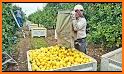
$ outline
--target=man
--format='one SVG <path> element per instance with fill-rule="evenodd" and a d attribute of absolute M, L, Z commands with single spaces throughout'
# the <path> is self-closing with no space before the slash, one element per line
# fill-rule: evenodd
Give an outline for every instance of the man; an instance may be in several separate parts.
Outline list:
<path fill-rule="evenodd" d="M 15 13 L 16 14 L 16 18 L 21 28 L 23 26 L 22 15 L 22 13 L 20 9 L 17 9 Z"/>
<path fill-rule="evenodd" d="M 76 39 L 74 42 L 75 48 L 82 52 L 86 53 L 86 24 L 87 26 L 86 20 L 83 14 L 84 9 L 83 6 L 79 5 L 76 5 L 74 8 L 72 20 L 73 24 L 73 29 L 76 33 L 77 34 Z"/>

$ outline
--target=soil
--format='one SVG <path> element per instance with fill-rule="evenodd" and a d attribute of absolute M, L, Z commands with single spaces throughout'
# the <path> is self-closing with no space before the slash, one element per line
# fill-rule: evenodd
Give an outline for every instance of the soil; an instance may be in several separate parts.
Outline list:
<path fill-rule="evenodd" d="M 9 71 L 28 71 L 28 70 L 27 66 L 28 68 L 27 63 L 27 53 L 26 52 L 30 49 L 31 45 L 30 47 L 31 43 L 30 45 L 30 37 L 27 36 L 26 38 L 19 38 L 19 43 L 18 41 L 17 46 L 16 44 L 14 48 L 16 49 L 16 54 L 14 51 L 13 53 L 13 57 L 16 61 L 18 64 L 9 64 Z"/>
<path fill-rule="evenodd" d="M 54 31 L 56 30 L 50 29 L 52 30 L 48 30 L 47 33 L 47 38 L 45 38 L 45 39 L 49 46 L 53 46 L 57 44 L 57 41 L 54 37 Z"/>

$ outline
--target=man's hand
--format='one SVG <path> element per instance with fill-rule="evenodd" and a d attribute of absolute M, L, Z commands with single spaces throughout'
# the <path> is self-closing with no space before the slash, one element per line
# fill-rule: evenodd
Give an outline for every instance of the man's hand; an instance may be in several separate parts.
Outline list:
<path fill-rule="evenodd" d="M 76 19 L 75 15 L 75 11 L 72 11 L 71 14 L 72 20 L 75 20 Z"/>

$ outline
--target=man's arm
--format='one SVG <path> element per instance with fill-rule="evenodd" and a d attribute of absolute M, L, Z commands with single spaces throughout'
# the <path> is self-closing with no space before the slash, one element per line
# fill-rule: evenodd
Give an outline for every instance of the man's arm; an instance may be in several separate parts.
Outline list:
<path fill-rule="evenodd" d="M 84 19 L 85 20 L 81 20 L 77 22 L 77 20 L 73 20 L 73 26 L 75 31 L 81 30 L 85 25 L 86 27 L 86 20 Z"/>
<path fill-rule="evenodd" d="M 73 19 L 72 23 L 73 21 L 73 25 L 74 31 L 77 31 L 77 20 L 75 19 Z"/>

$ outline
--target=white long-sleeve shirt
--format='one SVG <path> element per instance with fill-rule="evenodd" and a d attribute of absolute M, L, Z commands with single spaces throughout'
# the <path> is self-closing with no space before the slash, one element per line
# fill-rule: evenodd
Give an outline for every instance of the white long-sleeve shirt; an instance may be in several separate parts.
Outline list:
<path fill-rule="evenodd" d="M 87 23 L 85 18 L 79 18 L 78 20 L 74 19 L 76 20 L 73 20 L 73 27 L 76 32 L 77 30 L 77 39 L 84 38 L 86 37 L 86 27 Z"/>

